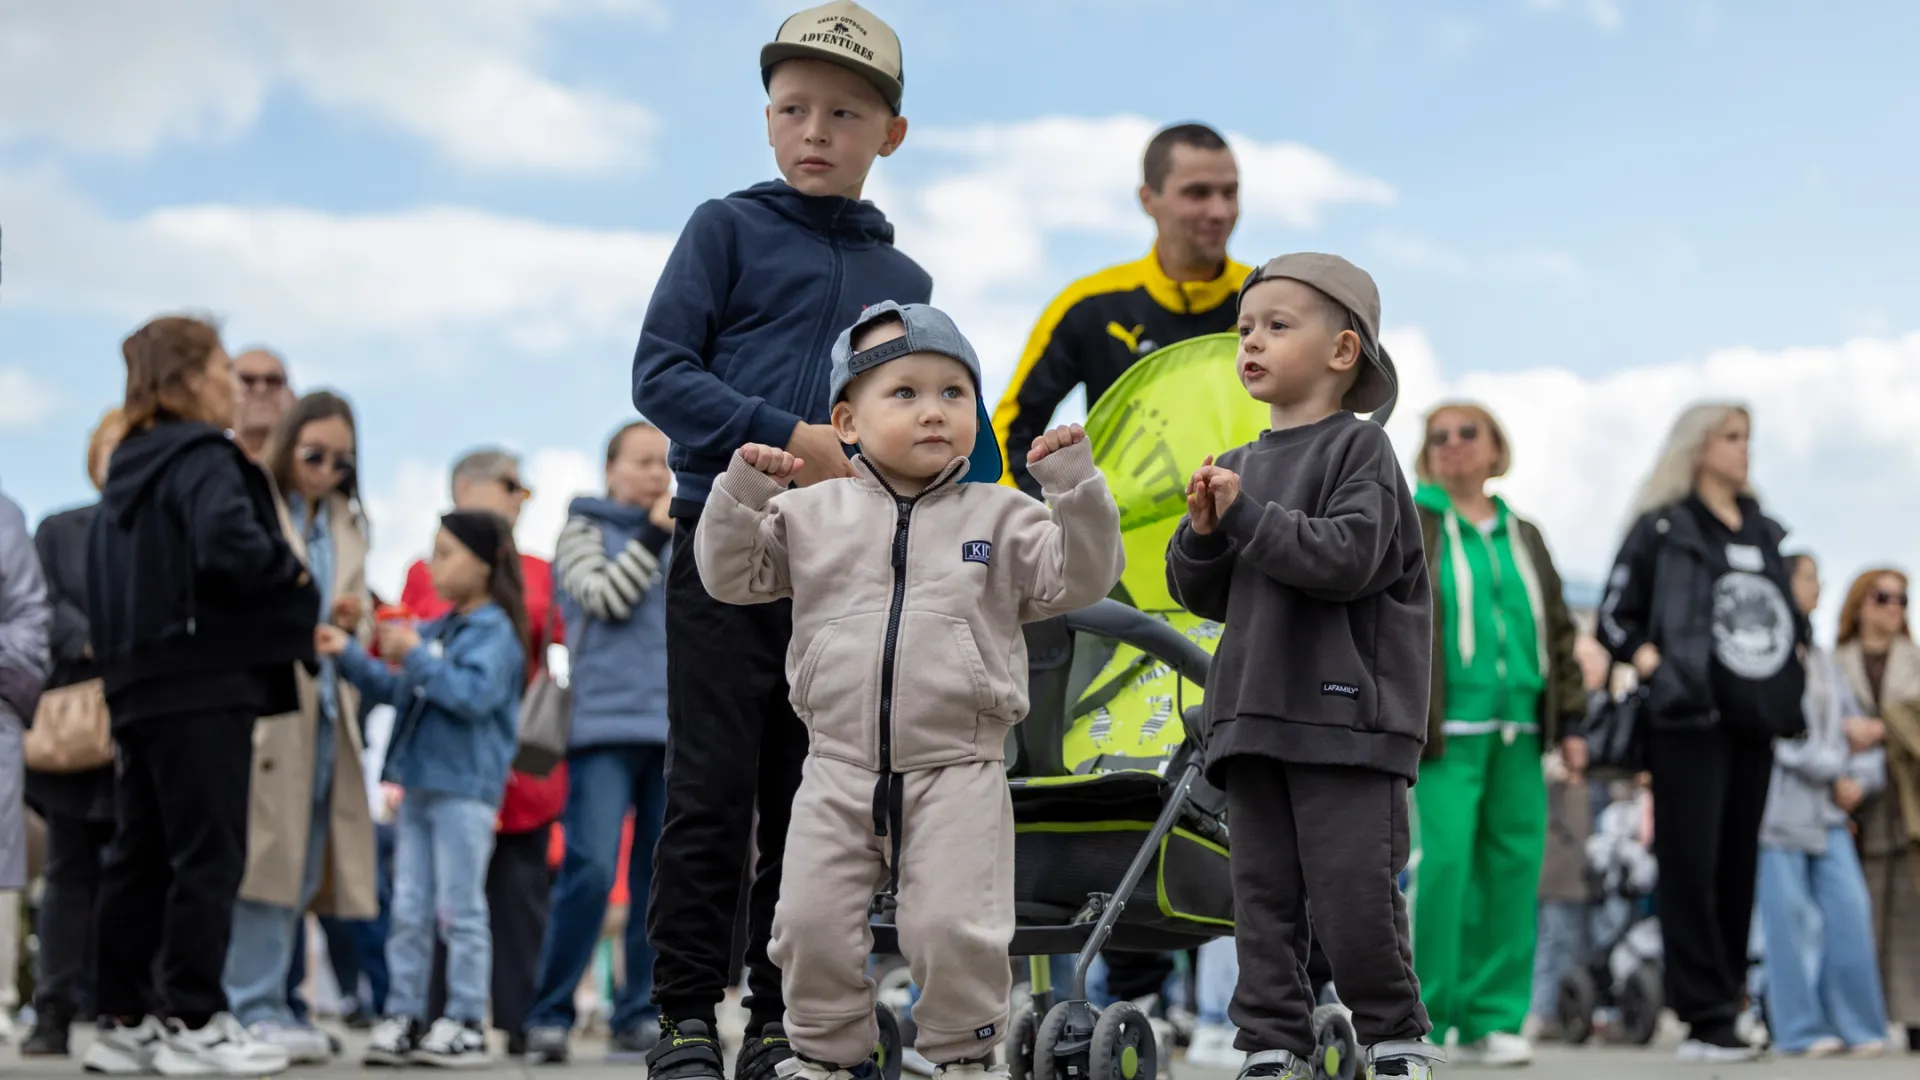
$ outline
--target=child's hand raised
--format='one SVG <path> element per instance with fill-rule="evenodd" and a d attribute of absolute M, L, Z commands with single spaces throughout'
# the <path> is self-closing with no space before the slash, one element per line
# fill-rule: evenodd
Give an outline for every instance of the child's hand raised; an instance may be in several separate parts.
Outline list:
<path fill-rule="evenodd" d="M 1217 529 L 1221 518 L 1239 497 L 1240 481 L 1238 474 L 1215 465 L 1213 456 L 1209 455 L 1200 469 L 1196 470 L 1187 487 L 1188 513 L 1191 527 L 1198 535 L 1208 535 Z"/>
<path fill-rule="evenodd" d="M 324 658 L 335 658 L 343 654 L 346 649 L 349 638 L 347 633 L 335 625 L 323 624 L 316 627 L 315 634 L 315 649 L 318 656 Z"/>
<path fill-rule="evenodd" d="M 788 482 L 806 465 L 804 460 L 787 451 L 764 445 L 751 443 L 743 446 L 740 451 L 742 459 L 750 466 L 777 481 Z"/>
<path fill-rule="evenodd" d="M 1028 455 L 1029 464 L 1037 463 L 1053 453 L 1086 440 L 1086 434 L 1083 427 L 1077 423 L 1057 427 L 1034 439 Z"/>

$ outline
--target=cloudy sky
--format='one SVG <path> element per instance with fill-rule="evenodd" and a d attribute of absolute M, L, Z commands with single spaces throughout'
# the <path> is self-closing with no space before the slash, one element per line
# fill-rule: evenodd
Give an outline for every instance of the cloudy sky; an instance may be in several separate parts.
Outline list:
<path fill-rule="evenodd" d="M 910 138 L 869 187 L 982 352 L 996 393 L 1044 302 L 1074 276 L 1143 252 L 1151 237 L 1133 199 L 1140 147 L 1157 124 L 1201 118 L 1228 131 L 1243 162 L 1244 214 L 1233 250 L 1245 262 L 1296 249 L 1341 251 L 1376 274 L 1407 394 L 1394 437 L 1410 450 L 1421 405 L 1458 392 L 1489 402 L 1514 431 L 1518 459 L 1507 494 L 1542 523 L 1569 577 L 1601 577 L 1633 486 L 1677 409 L 1696 396 L 1740 397 L 1757 408 L 1756 476 L 1772 510 L 1826 560 L 1830 585 L 1870 559 L 1912 563 L 1920 532 L 1920 211 L 1913 198 L 1920 83 L 1910 63 L 1920 6 L 1712 0 L 1184 0 L 876 0 L 906 42 Z M 81 461 L 86 429 L 120 387 L 119 340 L 151 314 L 185 308 L 217 313 L 232 347 L 267 342 L 288 356 L 299 388 L 337 387 L 356 402 L 376 545 L 375 587 L 394 591 L 403 563 L 425 550 L 452 456 L 491 440 L 523 450 L 537 495 L 519 535 L 528 550 L 549 551 L 568 496 L 596 485 L 599 440 L 628 415 L 630 354 L 657 268 L 696 203 L 772 176 L 755 55 L 796 0 L 340 0 L 262 5 L 233 0 L 0 0 L 0 484 L 35 517 L 88 497 Z"/>

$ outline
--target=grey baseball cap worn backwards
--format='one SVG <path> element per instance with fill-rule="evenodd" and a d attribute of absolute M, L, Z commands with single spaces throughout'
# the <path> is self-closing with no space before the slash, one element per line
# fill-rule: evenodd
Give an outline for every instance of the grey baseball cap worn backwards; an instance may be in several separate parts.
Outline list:
<path fill-rule="evenodd" d="M 832 348 L 829 406 L 839 403 L 853 379 L 891 360 L 915 353 L 930 353 L 955 359 L 967 369 L 974 384 L 978 427 L 967 473 L 961 478 L 963 482 L 997 483 L 1003 474 L 1003 460 L 982 392 L 982 374 L 976 352 L 948 314 L 930 305 L 882 301 L 864 309 L 858 319 L 838 336 Z M 888 317 L 899 320 L 905 335 L 856 353 L 851 343 L 862 328 Z"/>
<path fill-rule="evenodd" d="M 1295 280 L 1317 289 L 1347 309 L 1352 328 L 1360 338 L 1364 363 L 1355 382 L 1343 399 L 1342 408 L 1353 412 L 1370 414 L 1390 405 L 1398 397 L 1397 371 L 1378 337 L 1381 307 L 1377 286 L 1369 274 L 1340 256 L 1320 253 L 1293 253 L 1274 258 L 1247 276 L 1240 290 L 1241 303 L 1254 284 L 1277 278 Z"/>

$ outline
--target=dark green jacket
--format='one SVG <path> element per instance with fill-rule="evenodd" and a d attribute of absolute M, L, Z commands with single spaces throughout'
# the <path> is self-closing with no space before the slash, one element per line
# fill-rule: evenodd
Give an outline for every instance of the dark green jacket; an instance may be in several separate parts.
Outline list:
<path fill-rule="evenodd" d="M 1585 716 L 1586 696 L 1583 678 L 1573 650 L 1577 632 L 1563 597 L 1563 586 L 1540 531 L 1530 522 L 1514 514 L 1510 526 L 1525 545 L 1537 574 L 1545 610 L 1543 623 L 1548 669 L 1540 697 L 1539 720 L 1543 749 L 1557 744 L 1563 732 L 1573 729 Z M 1442 730 L 1446 703 L 1446 664 L 1437 660 L 1432 665 L 1427 739 L 1421 759 L 1434 761 L 1445 753 L 1445 738 Z M 1440 515 L 1420 506 L 1419 516 L 1429 578 L 1438 589 L 1442 525 Z M 1436 596 L 1432 605 L 1434 649 L 1443 648 L 1443 602 Z"/>

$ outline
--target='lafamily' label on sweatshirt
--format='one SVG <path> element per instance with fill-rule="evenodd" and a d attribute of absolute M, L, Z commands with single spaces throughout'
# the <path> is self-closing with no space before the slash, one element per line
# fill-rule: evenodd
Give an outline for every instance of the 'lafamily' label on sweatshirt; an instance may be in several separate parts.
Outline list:
<path fill-rule="evenodd" d="M 1353 684 L 1337 682 L 1323 682 L 1321 688 L 1322 696 L 1333 696 L 1346 698 L 1352 700 L 1357 700 L 1360 695 L 1360 687 Z"/>

